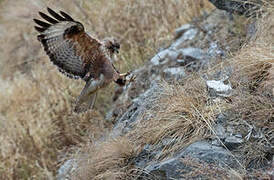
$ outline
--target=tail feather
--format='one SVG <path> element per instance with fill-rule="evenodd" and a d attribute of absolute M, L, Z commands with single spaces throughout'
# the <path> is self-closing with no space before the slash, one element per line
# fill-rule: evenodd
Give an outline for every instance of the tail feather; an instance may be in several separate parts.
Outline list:
<path fill-rule="evenodd" d="M 87 108 L 85 108 L 85 110 L 90 109 L 92 109 L 95 103 L 97 95 L 98 90 L 103 81 L 103 79 L 99 80 L 90 79 L 86 84 L 78 98 L 76 104 L 75 109 L 74 111 L 78 113 L 83 111 L 81 106 L 83 105 L 81 104 L 87 103 Z"/>

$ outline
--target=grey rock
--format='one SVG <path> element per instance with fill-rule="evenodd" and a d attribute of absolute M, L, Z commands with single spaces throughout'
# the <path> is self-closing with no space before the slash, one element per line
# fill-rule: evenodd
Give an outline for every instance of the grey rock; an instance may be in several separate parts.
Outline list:
<path fill-rule="evenodd" d="M 182 47 L 185 42 L 185 41 L 194 39 L 197 35 L 198 33 L 198 29 L 194 28 L 190 29 L 183 33 L 183 35 L 172 44 L 171 47 L 172 49 L 177 50 L 181 48 L 182 48 Z"/>
<path fill-rule="evenodd" d="M 182 25 L 179 29 L 178 27 L 175 31 L 175 39 L 177 39 L 189 29 L 193 27 L 193 26 L 189 24 L 186 24 Z"/>
<path fill-rule="evenodd" d="M 220 167 L 229 167 L 236 168 L 240 166 L 235 158 L 236 157 L 232 155 L 231 152 L 220 146 L 215 146 L 208 142 L 204 141 L 199 141 L 197 142 L 192 144 L 185 149 L 181 154 L 181 156 L 188 156 L 202 160 L 208 163 L 213 163 L 219 166 Z"/>
<path fill-rule="evenodd" d="M 192 57 L 194 59 L 201 60 L 207 58 L 208 55 L 201 49 L 197 48 L 189 47 L 190 48 L 185 48 L 180 50 L 181 54 L 185 57 Z"/>
<path fill-rule="evenodd" d="M 190 145 L 179 153 L 174 157 L 160 162 L 155 162 L 151 164 L 144 168 L 144 173 L 140 179 L 145 179 L 148 177 L 152 179 L 178 179 L 182 178 L 182 171 L 189 171 L 192 169 L 186 165 L 180 160 L 185 157 L 194 158 L 203 162 L 216 165 L 220 167 L 231 167 L 236 168 L 240 166 L 235 158 L 229 151 L 224 148 L 220 146 L 215 146 L 208 142 L 204 141 L 199 141 Z"/>
<path fill-rule="evenodd" d="M 57 180 L 66 180 L 70 179 L 70 177 L 73 172 L 77 167 L 76 161 L 73 159 L 69 159 L 71 160 L 67 160 L 58 170 Z"/>
<path fill-rule="evenodd" d="M 230 150 L 236 149 L 236 148 L 244 142 L 244 140 L 241 134 L 236 134 L 238 135 L 232 135 L 225 138 L 224 145 Z"/>
<path fill-rule="evenodd" d="M 168 60 L 174 61 L 175 60 L 176 60 L 179 54 L 177 51 L 170 49 L 166 49 L 162 51 L 157 54 L 150 60 L 152 64 L 156 66 L 161 64 L 165 64 Z M 166 59 L 167 61 L 165 61 Z"/>
<path fill-rule="evenodd" d="M 162 92 L 162 88 L 159 84 L 158 81 L 153 81 L 150 88 L 148 89 L 143 93 L 139 95 L 139 97 L 133 100 L 133 103 L 127 111 L 119 118 L 114 127 L 112 133 L 111 131 L 111 136 L 116 136 L 127 133 L 130 129 L 131 130 L 135 123 L 137 123 L 140 118 L 139 117 L 147 110 L 153 107 L 153 103 L 154 99 L 158 97 L 158 94 Z"/>
<path fill-rule="evenodd" d="M 186 76 L 186 74 L 184 68 L 185 67 L 173 67 L 165 69 L 164 70 L 164 78 L 165 76 L 166 80 L 170 80 L 173 79 L 178 80 Z"/>

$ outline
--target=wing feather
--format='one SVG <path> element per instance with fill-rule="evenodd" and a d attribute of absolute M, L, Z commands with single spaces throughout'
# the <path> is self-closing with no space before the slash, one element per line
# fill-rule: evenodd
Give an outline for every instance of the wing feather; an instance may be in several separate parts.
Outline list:
<path fill-rule="evenodd" d="M 58 22 L 58 21 L 45 14 L 41 12 L 39 12 L 39 15 L 47 21 L 53 24 L 57 24 Z"/>
<path fill-rule="evenodd" d="M 60 13 L 62 16 L 66 18 L 66 20 L 73 21 L 75 20 L 71 17 L 71 16 L 66 13 L 62 11 L 60 11 Z"/>
<path fill-rule="evenodd" d="M 42 32 L 46 30 L 46 28 L 38 27 L 39 26 L 34 26 L 34 27 L 37 31 L 41 33 Z"/>
<path fill-rule="evenodd" d="M 48 7 L 47 9 L 50 14 L 51 15 L 55 18 L 60 21 L 66 21 L 66 19 L 65 18 L 61 16 L 50 8 Z"/>
<path fill-rule="evenodd" d="M 40 20 L 36 19 L 34 19 L 35 23 L 45 28 L 47 28 L 51 26 L 50 24 Z"/>
<path fill-rule="evenodd" d="M 89 36 L 84 30 L 84 26 L 79 22 L 73 20 L 73 18 L 66 13 L 61 11 L 59 16 L 56 12 L 49 8 L 47 10 L 52 17 L 39 11 L 40 16 L 47 22 L 36 19 L 33 21 L 40 26 L 35 26 L 35 29 L 41 33 L 37 36 L 39 41 L 41 42 L 43 46 L 45 51 L 49 57 L 52 62 L 58 67 L 59 71 L 65 74 L 71 78 L 81 78 L 86 80 L 86 75 L 94 65 L 94 61 L 98 59 L 101 43 L 97 40 Z"/>

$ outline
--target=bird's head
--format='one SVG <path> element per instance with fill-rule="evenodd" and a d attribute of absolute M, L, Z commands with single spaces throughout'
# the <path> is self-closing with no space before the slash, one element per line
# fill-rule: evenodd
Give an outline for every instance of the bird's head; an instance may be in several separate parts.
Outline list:
<path fill-rule="evenodd" d="M 109 50 L 111 54 L 118 53 L 119 53 L 120 45 L 120 44 L 115 38 L 109 37 L 110 38 L 105 38 L 103 41 L 104 46 L 108 49 L 106 50 Z"/>

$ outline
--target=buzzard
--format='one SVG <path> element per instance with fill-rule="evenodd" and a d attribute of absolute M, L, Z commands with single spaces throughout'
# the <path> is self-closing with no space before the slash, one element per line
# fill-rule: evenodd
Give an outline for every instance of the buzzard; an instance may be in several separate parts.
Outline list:
<path fill-rule="evenodd" d="M 125 85 L 129 73 L 120 74 L 116 69 L 112 63 L 112 60 L 114 53 L 119 53 L 120 45 L 115 38 L 110 37 L 106 38 L 101 41 L 88 35 L 85 31 L 83 24 L 75 20 L 68 14 L 62 11 L 59 14 L 47 7 L 48 15 L 40 11 L 39 14 L 43 19 L 43 21 L 37 19 L 33 19 L 36 24 L 35 29 L 40 33 L 37 37 L 43 46 L 45 51 L 54 65 L 58 67 L 59 71 L 71 78 L 81 79 L 87 82 L 81 93 L 77 99 L 75 110 L 76 112 L 80 112 L 80 105 L 85 102 L 87 102 L 90 109 L 94 106 L 98 90 L 107 86 L 111 82 L 113 81 L 120 85 Z"/>

